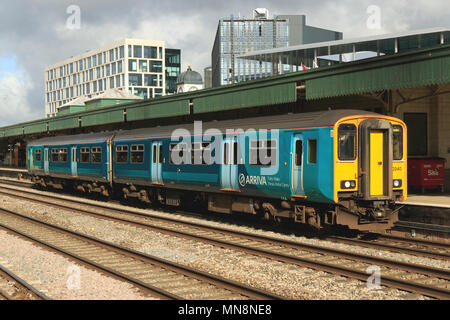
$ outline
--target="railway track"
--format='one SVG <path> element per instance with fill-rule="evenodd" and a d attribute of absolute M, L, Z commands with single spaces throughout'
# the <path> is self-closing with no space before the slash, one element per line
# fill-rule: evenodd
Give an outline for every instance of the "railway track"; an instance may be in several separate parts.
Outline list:
<path fill-rule="evenodd" d="M 410 239 L 381 234 L 369 234 L 365 236 L 366 240 L 360 238 L 358 239 L 339 236 L 328 236 L 324 239 L 335 242 L 347 244 L 355 246 L 378 249 L 424 257 L 449 261 L 450 259 L 450 245 L 448 244 L 417 239 Z M 77 205 L 83 205 L 102 210 L 112 210 L 118 213 L 125 213 L 135 215 L 141 214 L 131 208 L 126 210 L 122 209 L 115 209 L 100 203 L 87 203 L 81 199 L 67 199 L 55 194 L 51 195 L 38 194 L 32 191 L 28 192 L 28 197 L 26 191 L 22 191 L 14 188 L 8 188 L 0 185 L 0 194 L 18 197 L 25 200 L 29 200 L 44 204 L 48 204 L 48 200 L 40 201 L 37 197 L 54 200 L 59 200 L 71 203 Z M 148 214 L 141 216 L 150 217 L 166 221 L 179 221 L 179 220 Z M 186 212 L 178 210 L 175 212 L 184 213 Z M 67 209 L 68 206 L 58 206 Z M 193 215 L 189 211 L 185 214 Z M 219 227 L 216 231 L 221 231 Z"/>
<path fill-rule="evenodd" d="M 142 253 L 48 223 L 5 209 L 0 209 L 0 227 L 71 257 L 85 264 L 127 281 L 149 292 L 154 296 L 161 299 L 283 299 L 283 297 L 240 283 L 192 269 L 185 266 Z"/>
<path fill-rule="evenodd" d="M 0 265 L 0 300 L 50 300 L 50 298 L 36 289 L 30 284 L 25 281 L 2 265 Z"/>
<path fill-rule="evenodd" d="M 450 275 L 449 271 L 382 258 L 359 254 L 346 251 L 298 243 L 259 235 L 203 225 L 149 214 L 145 214 L 132 210 L 115 209 L 105 205 L 86 203 L 82 201 L 63 199 L 59 196 L 39 195 L 33 193 L 33 200 L 28 196 L 14 194 L 14 196 L 52 206 L 118 222 L 129 224 L 143 228 L 176 236 L 245 252 L 251 254 L 284 262 L 340 275 L 364 281 L 368 279 L 367 269 L 371 266 L 379 266 L 382 275 L 381 284 L 387 286 L 421 294 L 440 299 L 450 299 L 449 287 Z"/>

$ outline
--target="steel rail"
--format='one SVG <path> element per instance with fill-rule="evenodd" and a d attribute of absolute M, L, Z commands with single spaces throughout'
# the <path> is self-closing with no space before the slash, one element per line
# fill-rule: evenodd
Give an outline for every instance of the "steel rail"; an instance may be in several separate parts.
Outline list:
<path fill-rule="evenodd" d="M 41 300 L 52 300 L 52 299 L 40 291 L 11 271 L 2 265 L 0 265 L 0 273 L 6 274 L 7 276 L 8 277 L 12 279 L 21 286 L 24 290 L 28 291 L 33 295 L 37 297 Z M 6 294 L 2 294 L 5 298 L 9 300 L 10 299 L 8 295 Z"/>
<path fill-rule="evenodd" d="M 445 270 L 422 266 L 403 262 L 364 255 L 357 254 L 346 251 L 303 244 L 296 242 L 277 239 L 270 237 L 258 235 L 220 228 L 195 224 L 196 227 L 208 232 L 215 231 L 243 237 L 249 240 L 257 240 L 272 244 L 277 244 L 316 253 L 335 256 L 354 260 L 372 264 L 383 265 L 391 268 L 395 268 L 436 277 L 441 279 L 450 280 L 450 273 Z M 273 252 L 254 247 L 252 248 L 227 241 L 219 240 L 174 229 L 151 225 L 117 217 L 113 217 L 96 212 L 88 211 L 84 209 L 78 209 L 68 206 L 38 200 L 38 201 L 55 206 L 62 207 L 68 210 L 76 211 L 130 224 L 174 235 L 201 241 L 233 249 L 236 249 L 268 258 L 278 260 L 303 266 L 313 267 L 318 265 L 317 261 L 297 257 Z M 425 294 L 429 294 L 434 291 L 434 297 L 448 299 L 449 295 L 449 291 L 445 289 L 435 288 L 431 289 L 427 286 L 422 285 L 417 283 L 412 285 L 395 278 L 389 278 L 384 277 L 385 282 L 398 288 Z M 362 274 L 367 280 L 367 274 L 353 269 L 338 267 L 336 270 L 334 265 L 330 268 L 330 264 L 319 264 L 321 269 L 325 271 L 335 270 L 342 275 L 350 276 L 362 280 Z M 192 226 L 190 222 L 182 222 L 178 220 L 168 219 L 174 223 Z M 100 206 L 104 209 L 108 209 L 112 211 L 119 211 L 122 215 L 125 211 L 105 206 Z M 146 214 L 138 214 L 146 218 L 154 218 Z M 88 206 L 91 204 L 81 203 Z M 45 196 L 51 199 L 52 196 Z M 169 218 L 164 218 L 161 220 L 166 220 Z M 65 199 L 59 199 L 63 200 L 72 201 Z"/>
<path fill-rule="evenodd" d="M 193 269 L 183 265 L 140 252 L 121 246 L 90 236 L 52 224 L 6 209 L 0 209 L 0 211 L 55 230 L 95 244 L 99 244 L 103 247 L 111 249 L 113 251 L 135 258 L 153 265 L 157 265 L 180 274 L 196 279 L 247 297 L 251 299 L 284 299 L 286 298 L 264 290 L 253 287 L 228 279 L 208 273 Z M 4 225 L 0 223 L 2 227 L 38 242 L 53 249 L 68 255 L 76 259 L 112 274 L 140 286 L 152 291 L 165 298 L 176 299 L 184 299 L 181 297 L 173 294 L 165 290 L 147 284 L 139 280 L 131 278 L 124 274 L 103 266 L 84 258 L 42 241 L 13 228 Z"/>

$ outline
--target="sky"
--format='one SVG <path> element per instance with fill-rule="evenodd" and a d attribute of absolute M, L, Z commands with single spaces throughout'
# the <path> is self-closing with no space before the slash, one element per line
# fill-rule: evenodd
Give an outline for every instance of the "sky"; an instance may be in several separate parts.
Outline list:
<path fill-rule="evenodd" d="M 69 0 L 21 0 L 11 1 L 1 0 L 0 5 L 0 89 L 0 127 L 45 117 L 44 84 L 44 72 L 46 66 L 84 52 L 123 38 L 140 38 L 166 41 L 166 47 L 182 49 L 182 69 L 186 69 L 188 64 L 203 75 L 203 68 L 211 65 L 211 52 L 219 19 L 233 15 L 251 17 L 253 8 L 267 8 L 271 16 L 279 14 L 305 14 L 307 25 L 340 31 L 344 33 L 344 39 L 394 32 L 408 31 L 436 27 L 449 27 L 450 11 L 447 0 L 383 0 L 379 1 L 369 0 L 317 0 L 313 1 L 287 0 L 267 1 L 243 0 L 193 0 L 189 1 L 171 0 L 162 1 L 146 0 Z M 380 22 L 375 28 L 371 27 L 374 15 L 374 8 L 379 12 Z M 79 8 L 79 19 L 73 20 L 75 12 L 70 9 L 74 6 Z M 79 29 L 72 26 L 79 21 Z"/>

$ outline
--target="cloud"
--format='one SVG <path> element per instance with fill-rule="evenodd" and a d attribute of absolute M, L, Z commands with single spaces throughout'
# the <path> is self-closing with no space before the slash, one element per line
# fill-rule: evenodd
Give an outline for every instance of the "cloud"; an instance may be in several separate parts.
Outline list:
<path fill-rule="evenodd" d="M 18 72 L 14 73 L 6 72 L 0 79 L 0 126 L 32 120 L 43 117 L 44 113 L 43 110 L 36 109 L 31 107 L 28 102 L 27 97 L 31 90 L 33 90 L 33 85 L 30 76 L 24 72 Z"/>

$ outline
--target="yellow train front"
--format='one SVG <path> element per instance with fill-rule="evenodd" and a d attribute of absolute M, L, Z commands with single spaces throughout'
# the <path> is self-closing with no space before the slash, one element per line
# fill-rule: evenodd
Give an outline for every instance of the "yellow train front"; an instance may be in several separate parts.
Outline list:
<path fill-rule="evenodd" d="M 359 230 L 378 231 L 389 229 L 398 219 L 398 213 L 395 207 L 395 202 L 407 200 L 407 129 L 405 123 L 396 118 L 379 115 L 364 115 L 362 116 L 351 116 L 340 119 L 335 125 L 333 130 L 334 144 L 334 201 L 339 204 L 335 214 L 335 223 Z"/>

